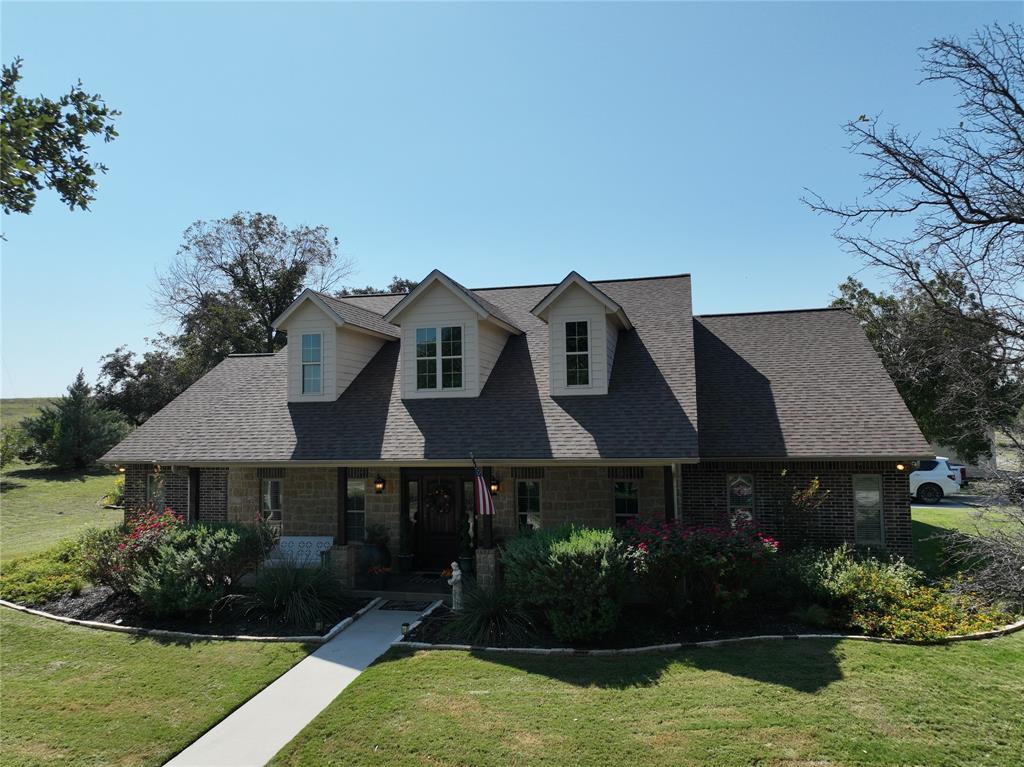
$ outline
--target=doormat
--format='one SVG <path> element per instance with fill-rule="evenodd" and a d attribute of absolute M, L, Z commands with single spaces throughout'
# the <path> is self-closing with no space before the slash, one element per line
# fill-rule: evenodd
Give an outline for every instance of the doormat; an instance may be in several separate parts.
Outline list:
<path fill-rule="evenodd" d="M 415 612 L 421 612 L 425 610 L 432 604 L 432 600 L 422 601 L 388 600 L 377 609 L 382 610 L 404 611 Z"/>

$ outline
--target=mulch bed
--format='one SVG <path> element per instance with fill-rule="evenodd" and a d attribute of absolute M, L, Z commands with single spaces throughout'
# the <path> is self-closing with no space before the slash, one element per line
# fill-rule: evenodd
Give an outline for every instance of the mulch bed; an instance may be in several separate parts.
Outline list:
<path fill-rule="evenodd" d="M 507 642 L 497 641 L 488 644 L 504 647 L 562 648 L 571 646 L 580 649 L 603 649 L 639 647 L 685 642 L 703 641 L 763 635 L 829 633 L 831 629 L 810 626 L 791 620 L 786 616 L 753 609 L 732 616 L 728 622 L 714 625 L 686 625 L 674 624 L 643 606 L 626 608 L 616 631 L 592 643 L 569 645 L 556 639 L 550 632 L 541 627 L 526 641 Z M 405 637 L 403 641 L 442 644 L 475 644 L 467 639 L 454 636 L 447 630 L 453 616 L 451 609 L 445 604 L 436 609 Z"/>
<path fill-rule="evenodd" d="M 368 604 L 372 600 L 364 598 L 347 598 L 339 611 L 326 622 L 320 631 L 311 628 L 268 623 L 228 610 L 215 611 L 213 615 L 200 614 L 158 620 L 146 615 L 132 595 L 116 594 L 108 587 L 97 586 L 84 590 L 78 595 L 68 595 L 35 607 L 42 611 L 56 615 L 82 620 L 88 620 L 133 627 L 215 635 L 281 636 L 324 635 L 336 624 Z"/>

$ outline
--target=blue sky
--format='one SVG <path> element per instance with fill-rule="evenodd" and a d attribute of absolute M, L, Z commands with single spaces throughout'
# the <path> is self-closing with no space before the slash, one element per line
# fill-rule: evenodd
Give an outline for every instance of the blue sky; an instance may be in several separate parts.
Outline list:
<path fill-rule="evenodd" d="M 861 161 L 845 153 L 841 122 L 867 112 L 929 135 L 954 120 L 954 98 L 946 86 L 920 86 L 916 49 L 937 35 L 966 35 L 985 22 L 1022 18 L 1019 3 L 437 4 L 293 4 L 249 3 L 26 4 L 2 3 L 3 60 L 24 57 L 22 92 L 58 95 L 76 78 L 122 111 L 119 140 L 93 153 L 110 167 L 91 212 L 69 212 L 45 191 L 31 216 L 5 216 L 2 268 L 2 392 L 5 397 L 59 394 L 82 366 L 93 380 L 99 356 L 120 345 L 139 350 L 161 326 L 149 300 L 155 272 L 172 258 L 188 224 L 245 210 L 272 212 L 289 224 L 327 224 L 359 267 L 352 284 L 385 284 L 393 274 L 419 278 L 436 266 L 471 287 L 557 281 L 573 268 L 592 279 L 689 272 L 693 275 L 695 311 L 703 313 L 808 307 L 826 304 L 839 281 L 861 268 L 831 239 L 832 222 L 814 216 L 798 202 L 804 186 L 843 201 L 859 193 Z"/>

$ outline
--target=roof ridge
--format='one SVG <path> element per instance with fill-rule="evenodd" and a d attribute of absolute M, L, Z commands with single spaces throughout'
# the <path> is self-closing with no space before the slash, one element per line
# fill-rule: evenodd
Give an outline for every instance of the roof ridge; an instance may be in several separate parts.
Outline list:
<path fill-rule="evenodd" d="M 788 314 L 838 311 L 848 311 L 847 307 L 817 307 L 815 308 L 789 309 L 783 310 L 765 310 L 745 312 L 736 312 L 714 313 L 693 315 L 694 319 L 714 317 L 741 316 L 747 316 L 773 314 Z"/>
<path fill-rule="evenodd" d="M 592 280 L 587 280 L 592 284 L 662 280 L 686 277 L 692 277 L 692 273 L 666 274 L 635 277 L 611 278 Z M 457 283 L 465 289 L 473 292 L 482 291 L 521 289 L 547 287 L 556 287 L 561 281 L 554 282 L 490 286 L 470 288 Z M 314 290 L 313 292 L 340 300 L 381 297 L 405 296 L 410 291 L 402 292 L 391 292 L 367 293 L 342 296 L 334 296 Z"/>
<path fill-rule="evenodd" d="M 231 353 L 226 356 L 229 358 L 236 358 L 259 357 L 270 357 L 275 356 L 280 352 L 260 352 L 258 353 Z"/>

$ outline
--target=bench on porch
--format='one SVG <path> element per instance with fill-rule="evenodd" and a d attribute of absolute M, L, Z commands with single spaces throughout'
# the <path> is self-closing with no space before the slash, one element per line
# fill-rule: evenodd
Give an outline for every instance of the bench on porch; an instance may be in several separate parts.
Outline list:
<path fill-rule="evenodd" d="M 277 544 L 272 548 L 263 563 L 263 567 L 274 567 L 286 563 L 302 567 L 317 567 L 321 565 L 332 548 L 334 540 L 332 536 L 282 536 Z"/>

